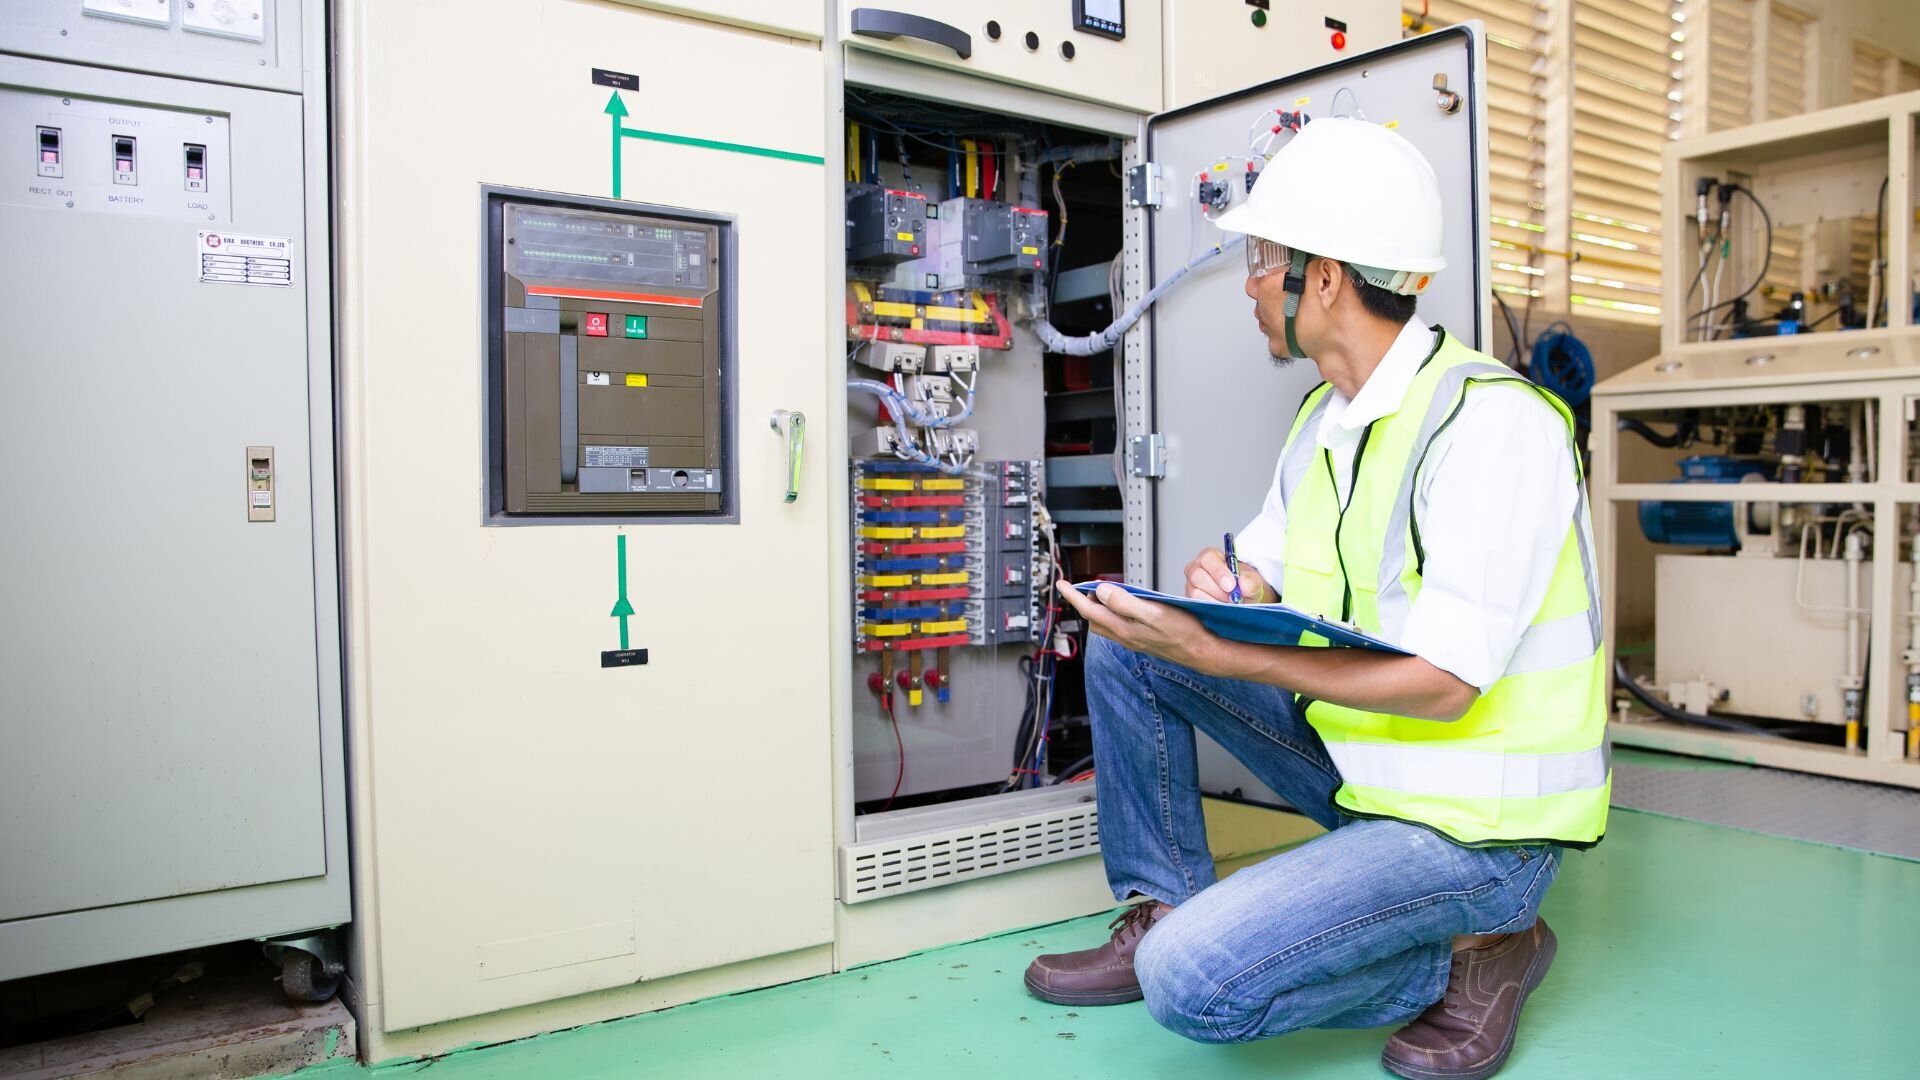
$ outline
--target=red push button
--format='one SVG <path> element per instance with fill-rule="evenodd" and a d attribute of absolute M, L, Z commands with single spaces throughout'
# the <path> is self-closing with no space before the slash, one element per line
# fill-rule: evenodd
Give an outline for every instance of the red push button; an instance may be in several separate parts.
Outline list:
<path fill-rule="evenodd" d="M 582 329 L 586 336 L 604 337 L 608 336 L 609 315 L 602 313 L 587 313 L 583 315 Z"/>
<path fill-rule="evenodd" d="M 1331 34 L 1331 45 L 1337 51 L 1345 50 L 1347 43 L 1347 38 L 1344 32 L 1336 31 Z"/>

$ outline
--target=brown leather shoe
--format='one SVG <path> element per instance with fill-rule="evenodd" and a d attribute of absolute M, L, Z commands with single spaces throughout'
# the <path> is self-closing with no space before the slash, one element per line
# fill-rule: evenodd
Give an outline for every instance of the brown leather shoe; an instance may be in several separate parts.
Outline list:
<path fill-rule="evenodd" d="M 1557 951 L 1557 939 L 1542 919 L 1528 930 L 1515 933 L 1489 946 L 1454 952 L 1446 995 L 1388 1040 L 1381 1063 L 1391 1073 L 1414 1080 L 1484 1080 L 1503 1066 L 1512 1050 L 1520 1012 L 1528 995 L 1540 984 Z"/>
<path fill-rule="evenodd" d="M 1108 927 L 1114 931 L 1108 943 L 1090 950 L 1038 956 L 1026 970 L 1025 985 L 1034 996 L 1050 1002 L 1066 1005 L 1097 1005 L 1118 1004 L 1140 1000 L 1143 995 L 1132 962 L 1137 945 L 1157 919 L 1158 902 L 1150 899 L 1125 909 Z"/>

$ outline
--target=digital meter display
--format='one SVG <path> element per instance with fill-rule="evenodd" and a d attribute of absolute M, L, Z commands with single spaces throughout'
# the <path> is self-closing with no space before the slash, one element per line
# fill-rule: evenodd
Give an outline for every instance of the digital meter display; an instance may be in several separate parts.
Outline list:
<path fill-rule="evenodd" d="M 1073 0 L 1073 25 L 1076 30 L 1117 40 L 1125 38 L 1124 0 Z"/>

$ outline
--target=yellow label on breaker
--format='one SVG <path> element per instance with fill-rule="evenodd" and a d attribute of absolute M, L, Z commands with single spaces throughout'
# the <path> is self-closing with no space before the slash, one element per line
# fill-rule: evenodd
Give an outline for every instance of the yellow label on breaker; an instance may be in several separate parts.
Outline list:
<path fill-rule="evenodd" d="M 902 231 L 896 233 L 896 240 L 903 242 L 912 242 L 915 238 L 912 232 Z"/>
<path fill-rule="evenodd" d="M 1022 250 L 1023 254 L 1031 256 L 1038 254 L 1038 248 L 1031 246 L 1023 246 Z"/>
<path fill-rule="evenodd" d="M 648 387 L 648 376 L 644 374 L 630 373 L 625 376 L 625 385 L 628 387 Z"/>

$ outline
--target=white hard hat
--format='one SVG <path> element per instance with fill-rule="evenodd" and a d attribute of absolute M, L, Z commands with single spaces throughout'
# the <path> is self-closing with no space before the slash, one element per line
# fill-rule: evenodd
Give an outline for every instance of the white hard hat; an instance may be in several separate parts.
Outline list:
<path fill-rule="evenodd" d="M 1444 268 L 1442 205 L 1436 175 L 1429 161 L 1403 136 L 1382 126 L 1353 118 L 1326 117 L 1310 121 L 1272 157 L 1244 202 L 1217 219 L 1220 229 L 1269 240 L 1298 252 L 1349 263 L 1369 281 L 1398 294 L 1417 294 L 1427 288 L 1432 274 Z"/>

